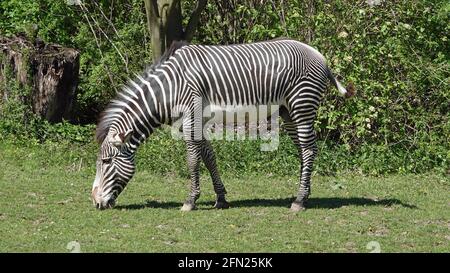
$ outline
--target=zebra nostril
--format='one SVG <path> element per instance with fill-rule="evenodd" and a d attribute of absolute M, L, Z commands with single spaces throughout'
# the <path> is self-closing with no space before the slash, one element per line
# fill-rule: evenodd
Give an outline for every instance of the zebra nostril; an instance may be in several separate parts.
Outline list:
<path fill-rule="evenodd" d="M 110 199 L 107 203 L 108 208 L 112 208 L 115 204 L 115 200 L 114 199 Z"/>
<path fill-rule="evenodd" d="M 97 209 L 101 209 L 101 204 L 100 203 L 96 203 L 96 207 Z"/>

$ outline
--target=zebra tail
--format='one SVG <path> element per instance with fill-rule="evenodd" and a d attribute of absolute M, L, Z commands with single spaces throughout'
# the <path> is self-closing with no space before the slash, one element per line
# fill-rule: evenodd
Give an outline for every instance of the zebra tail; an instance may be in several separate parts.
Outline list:
<path fill-rule="evenodd" d="M 338 89 L 339 93 L 347 98 L 349 98 L 355 95 L 356 93 L 355 87 L 354 86 L 352 82 L 349 83 L 345 89 L 340 82 L 336 79 L 330 69 L 328 67 L 328 77 L 333 85 Z"/>

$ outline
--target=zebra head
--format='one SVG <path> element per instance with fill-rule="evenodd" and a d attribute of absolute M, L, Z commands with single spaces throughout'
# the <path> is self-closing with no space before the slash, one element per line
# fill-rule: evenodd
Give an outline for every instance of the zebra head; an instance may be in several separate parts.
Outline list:
<path fill-rule="evenodd" d="M 96 164 L 96 176 L 93 184 L 91 197 L 96 208 L 101 209 L 110 208 L 115 205 L 115 200 L 125 187 L 132 177 L 135 171 L 134 153 L 127 144 L 132 134 L 132 130 L 129 130 L 124 133 L 111 132 L 106 136 L 101 145 Z"/>

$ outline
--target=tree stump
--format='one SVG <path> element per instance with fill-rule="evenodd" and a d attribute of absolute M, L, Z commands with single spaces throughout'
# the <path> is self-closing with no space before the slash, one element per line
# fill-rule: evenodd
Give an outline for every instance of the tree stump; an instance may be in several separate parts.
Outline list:
<path fill-rule="evenodd" d="M 3 101 L 8 101 L 9 93 L 9 80 L 16 80 L 19 84 L 20 88 L 29 88 L 30 92 L 22 97 L 22 103 L 31 104 L 33 112 L 51 122 L 58 122 L 64 119 L 71 119 L 72 115 L 73 103 L 75 98 L 78 81 L 80 55 L 77 50 L 54 44 L 46 44 L 38 39 L 33 43 L 23 37 L 16 37 L 10 38 L 0 37 L 1 58 L 0 59 L 0 86 L 2 86 L 1 95 Z"/>

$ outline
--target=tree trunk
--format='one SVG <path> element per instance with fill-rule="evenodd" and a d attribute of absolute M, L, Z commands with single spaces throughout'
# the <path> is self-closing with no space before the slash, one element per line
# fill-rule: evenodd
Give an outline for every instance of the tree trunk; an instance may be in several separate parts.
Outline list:
<path fill-rule="evenodd" d="M 145 4 L 147 16 L 147 20 L 151 38 L 151 43 L 153 59 L 156 60 L 160 57 L 173 40 L 182 40 L 183 38 L 182 20 L 180 0 L 145 0 Z"/>
<path fill-rule="evenodd" d="M 313 18 L 315 14 L 315 1 L 311 0 L 309 0 L 307 3 L 307 13 L 309 24 L 308 22 L 308 27 L 306 40 L 307 44 L 311 44 L 314 39 L 314 28 L 313 30 L 314 23 Z"/>
<path fill-rule="evenodd" d="M 174 40 L 182 40 L 191 41 L 193 37 L 198 24 L 199 18 L 202 11 L 206 7 L 207 0 L 198 0 L 197 4 L 192 13 L 188 23 L 185 29 L 183 29 L 182 20 L 181 0 L 144 0 L 145 4 L 148 26 L 151 37 L 151 43 L 153 60 L 157 60 L 172 43 Z"/>
<path fill-rule="evenodd" d="M 4 38 L 0 37 L 0 45 L 2 51 L 0 69 L 0 83 L 3 100 L 8 101 L 10 91 L 8 81 L 13 80 L 18 81 L 20 89 L 28 89 L 31 91 L 27 94 L 21 94 L 21 99 L 23 103 L 31 104 L 33 112 L 46 119 L 51 122 L 57 122 L 63 119 L 70 119 L 72 114 L 72 108 L 78 82 L 79 64 L 79 52 L 73 49 L 53 44 L 46 44 L 38 40 L 34 45 L 23 37 L 9 38 Z"/>

